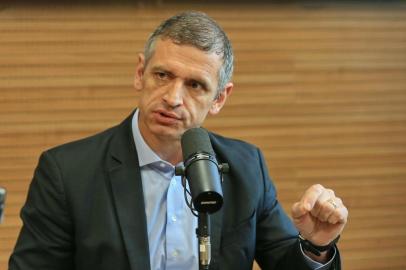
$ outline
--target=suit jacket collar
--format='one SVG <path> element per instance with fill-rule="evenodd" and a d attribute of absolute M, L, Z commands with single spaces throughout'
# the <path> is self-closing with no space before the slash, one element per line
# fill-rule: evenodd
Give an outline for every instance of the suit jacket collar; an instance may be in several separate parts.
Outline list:
<path fill-rule="evenodd" d="M 150 269 L 149 249 L 146 218 L 141 177 L 138 161 L 137 153 L 131 131 L 131 122 L 132 114 L 118 126 L 110 144 L 109 153 L 107 164 L 114 204 L 123 239 L 130 264 L 131 270 L 140 269 Z"/>

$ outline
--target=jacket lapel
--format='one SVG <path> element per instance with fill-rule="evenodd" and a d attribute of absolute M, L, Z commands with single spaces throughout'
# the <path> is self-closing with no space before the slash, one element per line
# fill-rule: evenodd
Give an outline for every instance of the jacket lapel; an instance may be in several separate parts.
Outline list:
<path fill-rule="evenodd" d="M 145 209 L 141 177 L 137 155 L 131 129 L 131 124 L 132 114 L 119 126 L 115 135 L 112 139 L 110 151 L 110 158 L 107 163 L 114 204 L 120 228 L 130 264 L 132 270 L 139 269 L 150 269 L 149 249 Z"/>
<path fill-rule="evenodd" d="M 211 215 L 211 233 L 212 255 L 212 264 L 210 269 L 219 269 L 219 260 L 221 256 L 220 251 L 221 245 L 222 233 L 224 214 L 224 209 L 225 205 L 223 205 L 221 209 L 217 212 Z M 222 152 L 218 143 L 214 136 L 210 132 L 209 135 L 212 145 L 213 149 L 216 154 L 216 158 L 219 164 L 227 161 L 224 156 L 220 155 L 224 152 Z M 223 192 L 223 196 L 226 196 L 226 189 L 227 185 L 230 181 L 230 178 L 228 174 L 223 174 L 222 185 Z"/>
<path fill-rule="evenodd" d="M 221 235 L 223 220 L 223 206 L 219 211 L 211 215 L 210 220 L 211 218 L 211 244 L 212 260 L 210 269 L 218 269 L 219 265 L 218 266 L 220 255 Z"/>

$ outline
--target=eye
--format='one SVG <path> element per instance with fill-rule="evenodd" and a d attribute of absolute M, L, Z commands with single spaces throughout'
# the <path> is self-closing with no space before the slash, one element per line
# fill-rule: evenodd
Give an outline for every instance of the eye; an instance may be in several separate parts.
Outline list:
<path fill-rule="evenodd" d="M 196 89 L 200 87 L 200 84 L 196 82 L 192 82 L 191 85 L 192 88 Z"/>
<path fill-rule="evenodd" d="M 168 74 L 164 72 L 160 71 L 158 72 L 155 73 L 155 74 L 158 79 L 163 80 L 167 79 L 168 78 Z"/>
<path fill-rule="evenodd" d="M 190 87 L 193 89 L 199 90 L 200 89 L 204 89 L 203 85 L 200 83 L 196 81 L 191 81 L 190 83 Z"/>

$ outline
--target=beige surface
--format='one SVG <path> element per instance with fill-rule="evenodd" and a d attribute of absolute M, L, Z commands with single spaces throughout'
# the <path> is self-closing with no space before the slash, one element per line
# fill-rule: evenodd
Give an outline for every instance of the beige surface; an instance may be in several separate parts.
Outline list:
<path fill-rule="evenodd" d="M 314 7 L 295 5 L 258 6 L 252 5 L 226 7 L 206 5 L 203 9 L 195 6 L 189 7 L 163 6 L 158 9 L 134 7 L 68 7 L 50 8 L 7 7 L 0 10 L 0 185 L 8 189 L 5 223 L 0 226 L 0 269 L 4 269 L 21 225 L 18 213 L 25 199 L 28 186 L 40 152 L 47 148 L 100 131 L 121 121 L 137 105 L 137 98 L 131 86 L 137 51 L 141 50 L 147 35 L 161 19 L 183 8 L 205 10 L 222 24 L 232 40 L 236 55 L 235 90 L 224 110 L 218 117 L 209 120 L 206 126 L 216 132 L 246 140 L 260 146 L 265 154 L 283 206 L 288 209 L 310 183 L 319 183 L 335 189 L 350 209 L 350 221 L 340 243 L 345 269 L 351 270 L 372 269 L 406 269 L 406 218 L 405 214 L 406 168 L 406 6 L 344 6 Z"/>

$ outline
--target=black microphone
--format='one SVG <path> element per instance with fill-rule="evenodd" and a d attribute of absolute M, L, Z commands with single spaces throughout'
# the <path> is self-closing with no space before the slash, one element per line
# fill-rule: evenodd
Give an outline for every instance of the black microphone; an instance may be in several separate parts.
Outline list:
<path fill-rule="evenodd" d="M 175 175 L 180 175 L 188 181 L 194 209 L 198 212 L 198 226 L 196 233 L 198 238 L 199 260 L 199 270 L 209 270 L 211 260 L 210 219 L 210 214 L 220 210 L 223 204 L 223 196 L 221 184 L 222 173 L 227 173 L 229 168 L 227 163 L 219 165 L 215 157 L 207 131 L 201 128 L 194 128 L 186 131 L 181 138 L 181 144 L 184 162 L 184 166 L 177 166 L 175 170 Z M 194 214 L 194 210 L 188 202 L 188 204 Z M 186 195 L 186 186 L 183 184 L 185 188 Z"/>
<path fill-rule="evenodd" d="M 221 182 L 221 175 L 222 165 L 219 166 L 215 157 L 215 154 L 212 148 L 208 134 L 206 130 L 201 128 L 193 128 L 186 131 L 181 138 L 181 143 L 184 161 L 184 174 L 188 180 L 193 204 L 196 210 L 201 213 L 213 213 L 217 211 L 222 207 L 223 201 L 223 196 Z"/>

